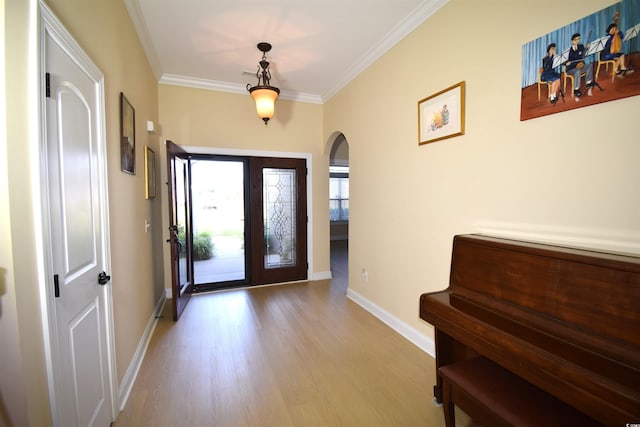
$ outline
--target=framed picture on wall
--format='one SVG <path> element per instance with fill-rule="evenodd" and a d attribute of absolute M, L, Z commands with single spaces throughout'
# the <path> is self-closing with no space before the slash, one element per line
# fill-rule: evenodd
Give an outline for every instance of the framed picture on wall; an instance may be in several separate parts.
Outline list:
<path fill-rule="evenodd" d="M 628 97 L 640 95 L 640 73 L 638 69 L 640 62 L 640 0 L 623 0 L 541 36 L 522 45 L 521 93 L 521 108 L 520 117 L 522 121 Z"/>
<path fill-rule="evenodd" d="M 464 134 L 465 128 L 465 82 L 463 81 L 438 92 L 430 96 L 418 101 L 418 119 L 419 145 L 425 144 Z"/>
<path fill-rule="evenodd" d="M 122 92 L 120 94 L 120 142 L 121 164 L 121 170 L 126 173 L 135 175 L 135 111 L 133 107 Z"/>
<path fill-rule="evenodd" d="M 147 146 L 145 146 L 145 199 L 151 199 L 156 197 L 156 178 L 155 163 L 156 163 L 154 151 Z"/>

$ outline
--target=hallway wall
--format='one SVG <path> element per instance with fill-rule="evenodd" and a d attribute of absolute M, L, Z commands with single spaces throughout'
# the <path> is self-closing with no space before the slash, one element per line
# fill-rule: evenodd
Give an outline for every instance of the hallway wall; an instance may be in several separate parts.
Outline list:
<path fill-rule="evenodd" d="M 104 0 L 88 2 L 73 0 L 47 0 L 50 7 L 104 74 L 105 78 L 105 87 L 108 175 L 111 237 L 112 283 L 118 381 L 122 381 L 155 306 L 163 294 L 163 268 L 161 254 L 161 210 L 160 198 L 145 200 L 144 155 L 144 146 L 148 145 L 155 153 L 159 151 L 157 135 L 146 132 L 146 120 L 158 121 L 158 101 L 156 81 L 123 2 Z M 135 109 L 136 157 L 136 174 L 132 176 L 120 171 L 120 147 L 119 142 L 120 116 L 119 97 L 122 91 Z M 150 233 L 145 231 L 145 220 L 151 223 Z"/>
<path fill-rule="evenodd" d="M 122 382 L 157 302 L 164 296 L 162 258 L 156 252 L 161 251 L 159 199 L 145 200 L 143 146 L 148 145 L 157 151 L 157 136 L 146 134 L 146 120 L 158 120 L 157 84 L 122 1 L 106 0 L 87 1 L 75 0 L 47 0 L 48 5 L 105 76 L 106 127 L 112 267 L 111 271 L 115 328 L 117 380 Z M 11 326 L 19 344 L 16 357 L 2 358 L 12 376 L 6 384 L 14 384 L 14 389 L 5 402 L 15 406 L 10 408 L 12 422 L 19 426 L 27 416 L 29 425 L 46 426 L 51 424 L 44 348 L 41 291 L 49 283 L 41 275 L 38 201 L 39 113 L 38 87 L 40 80 L 38 57 L 38 2 L 34 0 L 10 0 L 3 4 L 6 29 L 6 75 L 4 81 L 11 106 L 6 112 L 7 133 L 6 138 L 7 169 L 0 172 L 7 179 L 8 205 L 3 207 L 0 216 L 4 224 L 9 223 L 10 235 L 2 237 L 3 251 L 0 266 L 0 273 L 4 272 L 6 292 L 9 297 L 15 297 L 15 306 L 6 305 L 0 314 L 0 324 L 9 326 L 7 315 L 16 312 L 16 322 Z M 136 111 L 136 176 L 120 172 L 119 133 L 119 92 L 124 92 Z M 147 234 L 144 227 L 145 219 L 152 223 L 151 231 Z M 3 297 L 2 305 L 12 300 Z"/>
<path fill-rule="evenodd" d="M 519 120 L 520 110 L 521 52 L 524 43 L 614 3 L 609 0 L 540 1 L 534 4 L 523 0 L 452 0 L 325 104 L 323 133 L 327 137 L 335 132 L 343 132 L 350 146 L 350 169 L 349 288 L 419 333 L 432 338 L 432 328 L 418 318 L 418 299 L 421 293 L 443 289 L 448 285 L 452 240 L 455 234 L 479 232 L 640 253 L 640 194 L 638 190 L 640 149 L 637 114 L 640 109 L 640 95 L 523 122 Z M 466 81 L 466 135 L 418 146 L 417 101 L 461 81 Z M 363 280 L 361 269 L 368 269 L 368 281 Z"/>

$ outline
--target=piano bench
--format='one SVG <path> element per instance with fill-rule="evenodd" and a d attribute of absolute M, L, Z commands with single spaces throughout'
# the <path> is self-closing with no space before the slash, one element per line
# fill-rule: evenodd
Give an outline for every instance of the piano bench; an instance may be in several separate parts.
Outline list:
<path fill-rule="evenodd" d="M 600 424 L 584 414 L 482 356 L 440 367 L 438 371 L 442 379 L 443 393 L 443 405 L 446 427 L 455 427 L 454 409 L 456 404 L 471 417 L 474 421 L 482 426 L 543 426 L 547 427 L 588 426 L 602 426 Z"/>

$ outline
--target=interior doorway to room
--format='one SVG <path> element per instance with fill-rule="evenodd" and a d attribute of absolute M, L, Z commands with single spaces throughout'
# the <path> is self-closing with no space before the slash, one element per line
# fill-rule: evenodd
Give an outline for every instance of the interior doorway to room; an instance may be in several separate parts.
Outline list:
<path fill-rule="evenodd" d="M 183 269 L 191 276 L 187 282 L 192 284 L 190 293 L 242 286 L 275 283 L 307 279 L 307 232 L 306 159 L 233 156 L 183 153 L 179 156 L 186 169 L 187 194 L 183 197 L 170 197 L 170 212 L 177 211 L 179 201 L 186 202 L 185 212 L 189 212 L 184 224 L 172 224 L 174 258 L 188 260 Z M 171 180 L 179 184 L 169 162 Z"/>
<path fill-rule="evenodd" d="M 331 270 L 334 284 L 346 292 L 348 285 L 348 248 L 349 210 L 349 149 L 347 141 L 343 134 L 339 134 L 334 141 L 330 154 L 329 174 L 330 234 Z"/>

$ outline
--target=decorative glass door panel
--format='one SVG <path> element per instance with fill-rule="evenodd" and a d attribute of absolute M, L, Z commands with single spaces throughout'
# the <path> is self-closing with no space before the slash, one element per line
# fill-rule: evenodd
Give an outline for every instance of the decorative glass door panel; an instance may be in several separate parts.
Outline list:
<path fill-rule="evenodd" d="M 265 168 L 262 170 L 263 176 L 263 199 L 264 231 L 265 235 L 264 244 L 264 268 L 269 269 L 296 266 L 296 190 L 297 182 L 295 169 L 285 169 Z"/>

